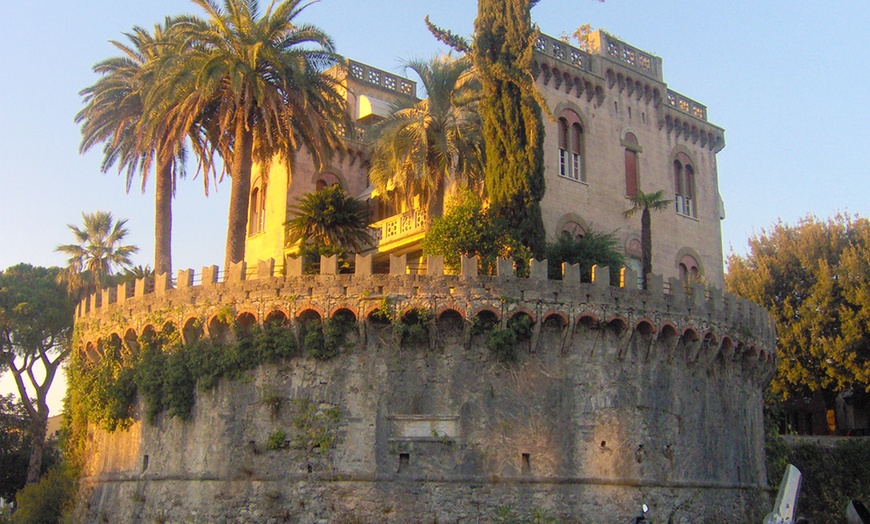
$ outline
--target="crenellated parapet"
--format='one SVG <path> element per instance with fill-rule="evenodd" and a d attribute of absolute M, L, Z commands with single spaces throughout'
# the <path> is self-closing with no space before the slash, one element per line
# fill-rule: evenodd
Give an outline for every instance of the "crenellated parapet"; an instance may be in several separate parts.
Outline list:
<path fill-rule="evenodd" d="M 628 268 L 621 269 L 619 282 L 611 282 L 608 268 L 593 267 L 593 282 L 581 283 L 579 266 L 564 264 L 560 280 L 548 279 L 547 261 L 531 261 L 528 277 L 516 277 L 512 261 L 498 260 L 498 276 L 478 276 L 476 258 L 464 258 L 458 275 L 445 275 L 441 257 L 429 257 L 426 274 L 408 274 L 405 257 L 392 257 L 389 274 L 373 274 L 370 256 L 357 256 L 354 274 L 339 274 L 335 258 L 322 258 L 319 275 L 303 275 L 300 259 L 288 259 L 284 275 L 276 275 L 274 260 L 262 261 L 253 269 L 240 262 L 221 272 L 217 266 L 204 267 L 198 274 L 191 269 L 179 271 L 174 283 L 166 274 L 106 289 L 83 300 L 75 311 L 79 349 L 99 359 L 103 342 L 113 337 L 130 341 L 148 331 L 177 330 L 187 342 L 206 336 L 215 339 L 225 336 L 228 311 L 240 323 L 249 324 L 278 319 L 291 326 L 302 318 L 331 318 L 340 312 L 354 316 L 364 337 L 374 315 L 388 302 L 398 317 L 410 311 L 426 311 L 437 323 L 448 316 L 462 319 L 466 337 L 470 337 L 471 327 L 481 315 L 488 315 L 503 326 L 517 316 L 528 315 L 534 334 L 527 350 L 535 353 L 542 329 L 559 331 L 560 351 L 569 352 L 576 338 L 593 330 L 608 334 L 615 341 L 611 357 L 622 360 L 630 351 L 641 352 L 644 359 L 664 358 L 671 362 L 677 354 L 689 365 L 740 362 L 759 385 L 770 380 L 775 369 L 775 328 L 766 310 L 748 301 L 700 284 L 686 285 L 675 278 L 665 282 L 657 275 L 649 275 L 647 291 L 639 289 L 637 276 Z"/>

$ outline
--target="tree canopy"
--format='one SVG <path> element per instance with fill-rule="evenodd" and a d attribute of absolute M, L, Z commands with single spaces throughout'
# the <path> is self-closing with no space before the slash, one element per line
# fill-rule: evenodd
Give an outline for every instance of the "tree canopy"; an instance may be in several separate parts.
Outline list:
<path fill-rule="evenodd" d="M 727 261 L 726 287 L 729 291 L 766 307 L 776 321 L 779 353 L 778 371 L 772 383 L 773 392 L 784 398 L 800 397 L 816 391 L 824 392 L 829 401 L 837 392 L 848 390 L 870 392 L 870 222 L 866 218 L 838 215 L 825 221 L 809 215 L 794 226 L 780 222 L 749 238 L 749 252 L 745 255 L 730 254 Z"/>
<path fill-rule="evenodd" d="M 449 267 L 459 268 L 461 256 L 477 256 L 481 273 L 494 275 L 497 258 L 528 260 L 532 253 L 508 234 L 502 220 L 492 215 L 483 202 L 475 193 L 467 189 L 463 189 L 449 202 L 444 217 L 436 218 L 422 243 L 424 255 L 443 255 L 445 264 Z"/>
<path fill-rule="evenodd" d="M 139 251 L 137 246 L 121 244 L 128 233 L 126 226 L 126 219 L 116 221 L 110 212 L 98 211 L 93 213 L 82 213 L 83 227 L 68 225 L 77 242 L 73 244 L 58 245 L 55 250 L 68 256 L 67 268 L 65 268 L 62 275 L 71 293 L 76 295 L 93 292 L 110 284 L 109 277 L 117 270 L 132 267 L 131 256 Z"/>
<path fill-rule="evenodd" d="M 163 98 L 174 105 L 179 124 L 176 129 L 204 128 L 211 150 L 222 155 L 224 171 L 232 177 L 226 255 L 226 266 L 244 259 L 252 165 L 259 162 L 267 173 L 272 157 L 279 156 L 289 168 L 303 146 L 318 169 L 328 161 L 334 152 L 343 150 L 342 133 L 351 125 L 337 75 L 325 74 L 327 70 L 342 63 L 328 35 L 318 28 L 298 21 L 299 14 L 311 3 L 300 0 L 271 1 L 263 13 L 258 2 L 247 0 L 193 0 L 206 14 L 206 18 L 183 16 L 172 19 L 172 29 L 178 43 L 175 53 L 165 55 L 157 87 L 149 93 L 152 98 Z"/>
<path fill-rule="evenodd" d="M 443 212 L 443 197 L 445 188 L 452 180 L 470 188 L 479 186 L 483 170 L 483 148 L 480 119 L 476 110 L 479 87 L 476 81 L 469 61 L 466 57 L 456 58 L 450 55 L 439 55 L 428 61 L 415 60 L 406 62 L 405 67 L 415 72 L 421 80 L 427 94 L 426 100 L 401 97 L 392 108 L 390 117 L 374 127 L 376 138 L 373 147 L 369 176 L 374 186 L 383 193 L 392 190 L 410 204 L 415 196 L 420 198 L 430 220 Z"/>
<path fill-rule="evenodd" d="M 47 419 L 49 411 L 46 401 L 47 395 L 59 366 L 69 353 L 73 319 L 74 306 L 63 285 L 58 282 L 59 268 L 34 267 L 27 264 L 19 264 L 0 272 L 0 362 L 5 370 L 10 371 L 16 384 L 21 402 L 28 416 L 33 444 L 28 468 L 27 483 L 35 482 L 38 478 L 41 466 Z M 35 395 L 28 392 L 29 386 Z"/>
<path fill-rule="evenodd" d="M 543 256 L 545 247 L 545 233 L 540 206 L 545 190 L 544 173 L 542 108 L 546 107 L 535 85 L 531 71 L 538 30 L 532 23 L 530 11 L 537 0 L 479 0 L 474 39 L 471 44 L 456 35 L 427 23 L 430 29 L 438 39 L 459 51 L 469 53 L 482 89 L 480 109 L 485 147 L 485 188 L 491 204 L 491 214 L 504 220 L 509 234 L 538 257 Z"/>

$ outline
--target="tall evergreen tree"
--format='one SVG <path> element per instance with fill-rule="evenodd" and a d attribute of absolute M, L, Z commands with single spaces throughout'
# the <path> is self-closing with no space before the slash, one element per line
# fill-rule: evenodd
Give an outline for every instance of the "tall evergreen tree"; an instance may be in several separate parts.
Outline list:
<path fill-rule="evenodd" d="M 539 33 L 531 24 L 530 8 L 532 4 L 531 0 L 479 0 L 472 56 L 483 90 L 480 106 L 488 162 L 485 169 L 485 179 L 494 214 L 505 219 L 512 236 L 530 249 L 535 256 L 542 256 L 545 248 L 545 232 L 541 215 L 540 202 L 544 195 L 543 128 L 539 99 L 531 72 L 534 48 Z"/>
<path fill-rule="evenodd" d="M 540 32 L 532 25 L 530 10 L 538 1 L 534 0 L 479 0 L 474 40 L 471 45 L 455 35 L 428 24 L 435 37 L 460 51 L 469 52 L 482 88 L 480 107 L 487 162 L 485 168 L 485 183 L 493 214 L 505 221 L 511 236 L 530 249 L 534 256 L 543 256 L 545 248 L 545 232 L 539 204 L 545 192 L 543 150 L 542 99 L 536 88 L 531 71 L 535 43 Z"/>

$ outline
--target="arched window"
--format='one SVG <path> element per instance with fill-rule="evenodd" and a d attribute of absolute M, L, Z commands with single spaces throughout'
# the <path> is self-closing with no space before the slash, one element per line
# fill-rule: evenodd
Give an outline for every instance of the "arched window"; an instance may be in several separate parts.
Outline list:
<path fill-rule="evenodd" d="M 679 266 L 679 279 L 685 282 L 698 281 L 701 275 L 700 267 L 696 259 L 691 255 L 685 255 L 680 259 Z"/>
<path fill-rule="evenodd" d="M 261 233 L 265 228 L 265 211 L 267 184 L 263 181 L 258 181 L 255 185 L 251 193 L 251 198 L 249 206 L 249 235 Z"/>
<path fill-rule="evenodd" d="M 567 221 L 564 225 L 562 229 L 563 232 L 568 234 L 574 239 L 579 239 L 585 237 L 585 230 L 583 226 L 576 222 L 572 221 Z"/>
<path fill-rule="evenodd" d="M 559 175 L 573 180 L 585 182 L 586 178 L 583 166 L 583 127 L 579 117 L 575 112 L 566 109 L 562 111 L 558 120 Z"/>
<path fill-rule="evenodd" d="M 337 184 L 341 187 L 341 182 L 339 178 L 333 173 L 325 172 L 319 176 L 315 186 L 315 190 L 319 191 Z"/>
<path fill-rule="evenodd" d="M 679 214 L 696 218 L 697 214 L 695 195 L 695 176 L 694 169 L 689 158 L 681 152 L 676 158 L 674 162 L 675 204 L 677 213 Z"/>
<path fill-rule="evenodd" d="M 624 153 L 625 174 L 626 188 L 626 196 L 633 197 L 637 194 L 639 183 L 638 155 L 642 150 L 635 135 L 629 132 L 625 134 L 622 144 L 625 148 Z"/>

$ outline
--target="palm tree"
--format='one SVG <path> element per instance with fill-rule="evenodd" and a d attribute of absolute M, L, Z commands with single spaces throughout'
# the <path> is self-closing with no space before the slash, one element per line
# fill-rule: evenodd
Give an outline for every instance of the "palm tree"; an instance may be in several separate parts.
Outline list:
<path fill-rule="evenodd" d="M 628 197 L 632 207 L 624 212 L 625 218 L 632 218 L 639 210 L 641 213 L 641 233 L 642 255 L 642 276 L 643 288 L 647 290 L 648 284 L 648 274 L 652 272 L 652 248 L 651 225 L 651 211 L 658 211 L 666 209 L 671 203 L 671 201 L 663 198 L 664 191 L 660 190 L 654 193 L 644 193 L 638 189 L 635 195 Z"/>
<path fill-rule="evenodd" d="M 113 40 L 113 45 L 121 51 L 122 56 L 110 58 L 95 65 L 93 70 L 101 76 L 95 84 L 81 91 L 85 107 L 75 116 L 75 121 L 81 124 L 82 140 L 79 152 L 86 152 L 99 143 L 104 143 L 101 170 L 106 173 L 117 162 L 119 173 L 126 171 L 126 182 L 128 193 L 137 172 L 141 176 L 143 193 L 153 168 L 156 179 L 155 202 L 155 271 L 159 274 L 172 272 L 171 254 L 172 200 L 177 176 L 184 176 L 185 159 L 184 130 L 180 133 L 173 129 L 165 117 L 167 109 L 164 104 L 158 107 L 146 107 L 145 100 L 154 83 L 153 66 L 161 54 L 168 51 L 169 34 L 164 26 L 156 25 L 153 34 L 137 26 L 127 36 L 130 41 L 129 46 Z M 152 113 L 152 123 L 146 117 L 147 113 Z M 204 177 L 207 191 L 208 177 Z"/>
<path fill-rule="evenodd" d="M 299 0 L 272 0 L 262 17 L 254 0 L 223 0 L 221 8 L 215 0 L 192 0 L 208 15 L 205 20 L 192 16 L 177 17 L 172 23 L 184 45 L 179 52 L 163 61 L 160 88 L 151 93 L 153 98 L 171 101 L 176 107 L 177 129 L 183 129 L 199 123 L 210 141 L 210 150 L 223 156 L 223 169 L 232 179 L 226 251 L 226 265 L 244 260 L 251 173 L 253 162 L 262 163 L 266 172 L 273 157 L 279 156 L 289 170 L 301 146 L 311 155 L 317 170 L 334 152 L 343 149 L 342 132 L 351 125 L 337 75 L 325 74 L 326 69 L 339 65 L 341 61 L 330 38 L 316 27 L 294 21 L 309 4 Z"/>
<path fill-rule="evenodd" d="M 295 206 L 290 209 L 291 219 L 287 221 L 288 242 L 292 243 L 301 242 L 303 247 L 308 246 L 318 253 L 327 255 L 337 253 L 360 252 L 371 240 L 368 228 L 368 209 L 364 203 L 346 195 L 338 184 L 304 195 Z"/>
<path fill-rule="evenodd" d="M 404 66 L 419 75 L 428 97 L 421 101 L 410 98 L 399 99 L 393 108 L 391 116 L 375 128 L 376 135 L 369 174 L 375 187 L 382 192 L 392 189 L 409 204 L 414 197 L 419 197 L 424 208 L 428 210 L 428 220 L 443 214 L 444 189 L 449 181 L 458 181 L 469 187 L 479 186 L 483 170 L 483 145 L 480 120 L 475 109 L 480 87 L 474 78 L 470 62 L 465 58 L 455 58 L 449 55 L 440 55 L 428 61 L 409 61 Z"/>
<path fill-rule="evenodd" d="M 129 232 L 125 227 L 127 219 L 115 221 L 110 212 L 98 211 L 94 213 L 82 213 L 83 229 L 73 225 L 68 225 L 78 242 L 74 244 L 58 245 L 55 250 L 69 256 L 67 265 L 61 276 L 66 281 L 71 294 L 78 296 L 101 289 L 109 283 L 109 277 L 118 269 L 124 269 L 132 266 L 131 256 L 139 250 L 137 246 L 120 244 Z"/>

